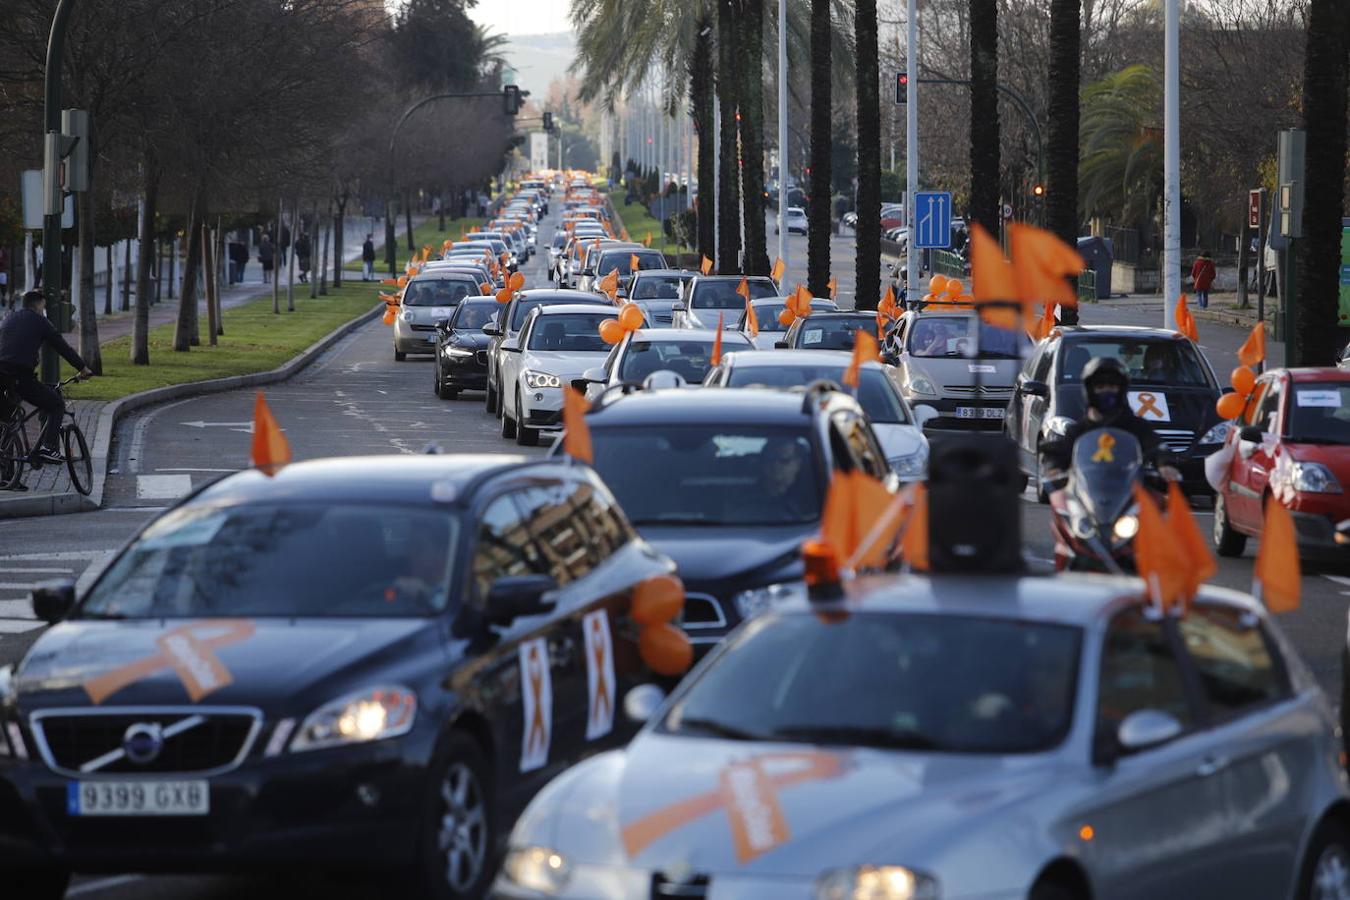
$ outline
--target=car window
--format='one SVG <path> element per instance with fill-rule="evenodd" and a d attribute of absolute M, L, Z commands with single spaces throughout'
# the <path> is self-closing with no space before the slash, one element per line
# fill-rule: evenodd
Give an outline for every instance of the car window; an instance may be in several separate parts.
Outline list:
<path fill-rule="evenodd" d="M 1046 345 L 1036 362 L 1035 367 L 1032 371 L 1032 379 L 1044 383 L 1048 381 L 1051 369 L 1058 347 L 1058 340 Z"/>
<path fill-rule="evenodd" d="M 682 280 L 676 275 L 668 276 L 638 276 L 631 295 L 633 300 L 656 299 L 678 299 Z"/>
<path fill-rule="evenodd" d="M 1059 372 L 1060 382 L 1079 382 L 1086 363 L 1095 358 L 1115 358 L 1126 370 L 1132 384 L 1168 386 L 1212 386 L 1211 378 L 1195 346 L 1189 342 L 1167 338 L 1102 338 L 1075 340 L 1067 350 Z"/>
<path fill-rule="evenodd" d="M 1099 734 L 1115 735 L 1120 723 L 1132 713 L 1146 709 L 1167 713 L 1187 727 L 1193 723 L 1194 715 L 1187 698 L 1182 670 L 1162 621 L 1149 618 L 1141 607 L 1132 607 L 1115 616 L 1109 624 L 1104 639 L 1097 702 L 1097 726 Z"/>
<path fill-rule="evenodd" d="M 1286 410 L 1286 433 L 1290 440 L 1297 442 L 1350 445 L 1350 382 L 1301 382 L 1292 386 L 1292 395 Z"/>
<path fill-rule="evenodd" d="M 1262 394 L 1253 416 L 1252 423 L 1265 432 L 1273 434 L 1278 434 L 1278 418 L 1280 401 L 1282 394 L 1282 385 L 1278 380 L 1272 379 L 1267 388 Z"/>
<path fill-rule="evenodd" d="M 624 381 L 640 383 L 648 376 L 658 371 L 674 371 L 691 384 L 701 383 L 711 367 L 711 353 L 714 340 L 710 337 L 706 340 L 691 338 L 675 340 L 635 340 L 630 342 L 620 364 L 619 378 Z M 745 348 L 740 342 L 724 336 L 723 352 Z"/>
<path fill-rule="evenodd" d="M 548 572 L 560 586 L 583 577 L 608 558 L 628 540 L 621 521 L 610 515 L 611 502 L 587 482 L 576 481 L 525 488 L 519 495 L 530 531 L 547 563 Z"/>
<path fill-rule="evenodd" d="M 480 605 L 485 602 L 492 584 L 501 577 L 550 573 L 548 563 L 536 544 L 513 494 L 504 494 L 493 500 L 485 509 L 479 521 L 472 568 L 476 600 Z"/>
<path fill-rule="evenodd" d="M 856 332 L 867 327 L 870 321 L 862 317 L 839 317 L 811 316 L 802 322 L 795 347 L 803 349 L 822 350 L 852 350 L 856 340 Z"/>
<path fill-rule="evenodd" d="M 492 319 L 496 312 L 498 305 L 495 300 L 469 300 L 458 305 L 450 320 L 450 328 L 457 330 L 479 330 Z"/>
<path fill-rule="evenodd" d="M 530 350 L 584 352 L 607 351 L 610 346 L 599 336 L 599 326 L 608 316 L 602 313 L 598 314 L 572 313 L 574 314 L 542 315 L 536 317 L 527 340 L 527 345 Z"/>
<path fill-rule="evenodd" d="M 694 291 L 690 301 L 691 309 L 722 309 L 727 310 L 744 308 L 746 298 L 737 291 L 739 280 L 701 281 L 695 284 Z M 769 282 L 749 280 L 748 287 L 751 299 L 776 296 L 778 290 Z"/>
<path fill-rule="evenodd" d="M 1234 609 L 1196 604 L 1176 623 L 1189 657 L 1199 674 L 1204 697 L 1213 714 L 1221 718 L 1239 714 L 1248 709 L 1280 698 L 1287 693 L 1283 676 L 1272 655 L 1271 644 L 1264 633 L 1259 620 Z"/>
<path fill-rule="evenodd" d="M 405 291 L 402 301 L 403 306 L 416 307 L 443 307 L 456 305 L 467 296 L 478 296 L 477 286 L 468 278 L 455 280 L 447 279 L 431 279 L 415 281 Z"/>

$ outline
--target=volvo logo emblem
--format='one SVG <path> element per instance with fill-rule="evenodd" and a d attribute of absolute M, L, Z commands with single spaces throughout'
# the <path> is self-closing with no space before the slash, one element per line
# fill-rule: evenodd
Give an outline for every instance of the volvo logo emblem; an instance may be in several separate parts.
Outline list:
<path fill-rule="evenodd" d="M 164 739 L 161 726 L 155 723 L 135 723 L 128 727 L 123 736 L 122 748 L 128 760 L 139 765 L 149 764 L 158 758 L 163 747 Z"/>

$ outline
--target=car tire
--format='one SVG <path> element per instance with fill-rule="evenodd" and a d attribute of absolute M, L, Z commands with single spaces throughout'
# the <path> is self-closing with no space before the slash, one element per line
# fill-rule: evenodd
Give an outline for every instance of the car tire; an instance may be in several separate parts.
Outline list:
<path fill-rule="evenodd" d="M 520 446 L 528 447 L 537 446 L 539 439 L 539 433 L 537 429 L 531 428 L 524 424 L 523 407 L 519 391 L 516 393 L 516 407 L 518 419 L 515 429 L 515 441 Z"/>
<path fill-rule="evenodd" d="M 1339 822 L 1329 819 L 1319 826 L 1311 841 L 1301 869 L 1296 897 L 1300 900 L 1333 900 L 1350 890 L 1350 831 Z"/>
<path fill-rule="evenodd" d="M 497 843 L 496 818 L 491 789 L 490 771 L 485 755 L 477 742 L 466 734 L 452 733 L 435 756 L 429 770 L 418 840 L 418 857 L 413 874 L 413 890 L 403 895 L 433 900 L 466 900 L 480 897 L 486 892 L 496 867 Z"/>
<path fill-rule="evenodd" d="M 1049 495 L 1044 488 L 1044 478 L 1041 464 L 1039 460 L 1040 453 L 1040 449 L 1038 444 L 1037 453 L 1037 470 L 1035 488 L 1036 498 L 1038 503 L 1044 505 L 1048 505 L 1050 501 Z"/>
<path fill-rule="evenodd" d="M 1214 507 L 1213 540 L 1216 552 L 1219 556 L 1228 557 L 1238 557 L 1242 555 L 1246 547 L 1247 537 L 1231 528 L 1226 513 L 1226 502 L 1221 491 L 1215 494 Z"/>
<path fill-rule="evenodd" d="M 1025 473 L 1019 473 L 1019 476 L 1014 478 L 1014 485 L 1016 485 L 1016 492 L 1020 494 L 1024 493 L 1030 482 L 1030 476 Z"/>
<path fill-rule="evenodd" d="M 70 881 L 70 872 L 52 868 L 20 869 L 6 872 L 5 883 L 7 896 L 12 890 L 14 896 L 32 900 L 60 900 L 65 897 Z"/>
<path fill-rule="evenodd" d="M 484 404 L 486 413 L 495 415 L 498 410 L 498 406 L 497 397 L 494 389 L 489 381 L 485 394 Z"/>
<path fill-rule="evenodd" d="M 1027 900 L 1083 900 L 1082 895 L 1079 891 L 1059 880 L 1049 879 L 1043 879 L 1034 885 Z"/>
<path fill-rule="evenodd" d="M 402 362 L 406 360 L 407 353 L 399 351 L 395 348 L 394 354 L 394 358 L 396 362 Z"/>
<path fill-rule="evenodd" d="M 503 407 L 501 410 L 501 417 L 500 434 L 503 439 L 515 439 L 517 431 L 516 422 L 510 416 Z"/>

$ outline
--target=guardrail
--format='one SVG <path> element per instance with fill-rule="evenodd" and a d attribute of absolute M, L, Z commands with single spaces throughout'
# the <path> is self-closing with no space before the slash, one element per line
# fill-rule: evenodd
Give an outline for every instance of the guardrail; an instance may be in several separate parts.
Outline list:
<path fill-rule="evenodd" d="M 1093 303 L 1097 302 L 1097 278 L 1095 270 L 1087 269 L 1078 276 L 1078 298 L 1080 303 L 1087 302 Z"/>
<path fill-rule="evenodd" d="M 965 260 L 959 254 L 945 250 L 936 249 L 931 251 L 931 271 L 949 277 L 963 279 L 967 277 Z"/>

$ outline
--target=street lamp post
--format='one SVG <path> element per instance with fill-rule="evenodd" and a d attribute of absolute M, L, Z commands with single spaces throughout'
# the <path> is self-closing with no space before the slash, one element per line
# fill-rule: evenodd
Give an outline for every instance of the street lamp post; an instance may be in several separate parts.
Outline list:
<path fill-rule="evenodd" d="M 44 156 L 43 285 L 48 319 L 60 330 L 64 330 L 64 311 L 61 305 L 61 293 L 63 280 L 61 226 L 63 207 L 63 194 L 60 165 L 63 154 L 61 130 L 62 59 L 67 24 L 76 0 L 58 0 L 50 29 L 44 76 Z M 41 361 L 41 379 L 48 384 L 60 381 L 59 359 L 54 351 L 44 345 Z"/>
<path fill-rule="evenodd" d="M 1179 99 L 1179 0 L 1166 0 L 1165 18 L 1164 129 L 1164 213 L 1163 298 L 1164 328 L 1175 329 L 1176 325 L 1173 305 L 1180 295 L 1181 263 L 1180 128 Z"/>
<path fill-rule="evenodd" d="M 915 196 L 919 181 L 918 94 L 918 77 L 919 65 L 917 0 L 907 0 L 907 32 L 906 67 L 910 75 L 906 85 L 906 199 L 905 220 L 907 224 L 906 298 L 907 304 L 916 302 L 922 294 L 918 287 L 919 281 L 919 252 L 917 246 L 917 226 Z M 865 214 L 871 216 L 879 216 L 879 209 L 857 210 L 856 214 L 860 217 Z"/>
<path fill-rule="evenodd" d="M 786 264 L 788 257 L 786 237 L 786 221 L 785 216 L 787 199 L 788 151 L 788 95 L 787 40 L 787 11 L 786 0 L 778 0 L 778 112 L 779 116 L 778 131 L 779 158 L 778 173 L 778 256 Z"/>

